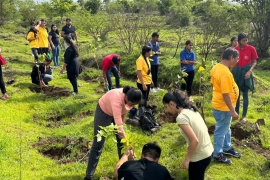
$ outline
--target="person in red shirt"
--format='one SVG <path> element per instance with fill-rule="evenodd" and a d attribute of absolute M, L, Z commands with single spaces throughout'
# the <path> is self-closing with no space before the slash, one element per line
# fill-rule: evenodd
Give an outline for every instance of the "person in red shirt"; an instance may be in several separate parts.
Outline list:
<path fill-rule="evenodd" d="M 116 84 L 116 88 L 120 88 L 120 55 L 116 54 L 110 54 L 105 57 L 102 62 L 102 66 L 104 82 L 105 87 L 108 86 L 108 89 L 111 90 L 112 88 L 111 72 L 114 75 Z"/>
<path fill-rule="evenodd" d="M 257 63 L 258 56 L 256 50 L 253 46 L 247 44 L 248 42 L 248 38 L 247 34 L 241 32 L 238 36 L 238 41 L 239 45 L 234 48 L 239 51 L 239 60 L 236 66 L 234 67 L 232 72 L 234 76 L 235 81 L 237 84 L 239 88 L 239 95 L 236 106 L 235 110 L 239 115 L 240 103 L 240 92 L 242 92 L 243 96 L 243 109 L 241 121 L 246 121 L 246 113 L 247 115 L 249 101 L 248 96 L 248 92 L 249 90 L 254 91 L 254 87 L 253 80 L 252 71 L 255 67 Z"/>

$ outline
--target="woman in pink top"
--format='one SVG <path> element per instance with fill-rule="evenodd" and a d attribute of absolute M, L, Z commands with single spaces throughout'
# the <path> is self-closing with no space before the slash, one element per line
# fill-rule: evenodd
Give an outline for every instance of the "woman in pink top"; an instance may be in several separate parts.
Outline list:
<path fill-rule="evenodd" d="M 122 89 L 114 89 L 109 91 L 99 99 L 98 106 L 97 104 L 94 120 L 94 135 L 95 135 L 94 139 L 93 144 L 90 151 L 88 163 L 85 180 L 92 180 L 93 176 L 104 146 L 105 140 L 103 136 L 101 141 L 97 142 L 97 138 L 96 136 L 101 126 L 105 127 L 113 123 L 119 126 L 119 132 L 117 136 L 116 135 L 118 152 L 119 160 L 121 157 L 121 151 L 122 143 L 120 142 L 122 138 L 125 138 L 125 132 L 123 127 L 126 114 L 129 110 L 133 108 L 133 106 L 137 104 L 141 101 L 142 95 L 141 90 L 133 88 L 127 86 Z"/>

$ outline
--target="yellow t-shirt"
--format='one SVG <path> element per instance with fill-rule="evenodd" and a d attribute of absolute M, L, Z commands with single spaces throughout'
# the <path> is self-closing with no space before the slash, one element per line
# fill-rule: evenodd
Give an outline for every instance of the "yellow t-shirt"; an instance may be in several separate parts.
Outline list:
<path fill-rule="evenodd" d="M 230 111 L 224 100 L 223 95 L 224 94 L 229 93 L 233 106 L 235 107 L 239 94 L 239 90 L 237 85 L 234 80 L 233 76 L 229 69 L 229 68 L 224 65 L 219 63 L 212 68 L 211 73 L 211 82 L 213 89 L 212 106 L 214 109 L 227 112 Z"/>
<path fill-rule="evenodd" d="M 29 46 L 30 44 L 30 48 L 39 48 L 38 39 L 33 39 L 35 40 L 30 41 Z M 27 39 L 31 39 L 34 38 L 34 33 L 33 32 L 29 32 L 27 36 Z"/>
<path fill-rule="evenodd" d="M 136 61 L 136 70 L 141 70 L 142 76 L 144 83 L 144 84 L 148 85 L 151 84 L 152 80 L 152 76 L 150 71 L 150 74 L 147 74 L 151 67 L 151 65 L 149 59 L 147 58 L 145 62 L 145 60 L 143 56 L 141 55 Z M 140 79 L 138 78 L 137 82 L 140 83 L 141 83 Z M 146 61 L 147 61 L 147 62 L 149 66 L 147 66 Z"/>
<path fill-rule="evenodd" d="M 183 109 L 176 119 L 178 125 L 185 124 L 185 125 L 189 125 L 195 134 L 199 142 L 198 144 L 195 152 L 191 158 L 191 162 L 196 162 L 211 156 L 211 155 L 213 151 L 213 146 L 210 137 L 208 133 L 208 129 L 204 121 L 199 113 L 189 109 Z M 183 136 L 187 142 L 189 145 L 190 143 L 190 142 L 188 138 L 182 129 L 180 127 L 180 132 Z"/>
<path fill-rule="evenodd" d="M 42 27 L 39 27 L 38 30 L 38 34 L 37 32 L 38 37 L 39 47 L 42 48 L 48 48 L 49 44 L 48 37 L 48 33 L 46 29 Z"/>

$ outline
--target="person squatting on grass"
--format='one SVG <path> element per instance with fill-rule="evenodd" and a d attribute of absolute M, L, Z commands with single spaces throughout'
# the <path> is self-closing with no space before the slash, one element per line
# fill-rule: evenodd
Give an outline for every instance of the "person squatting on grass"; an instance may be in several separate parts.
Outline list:
<path fill-rule="evenodd" d="M 2 94 L 3 94 L 1 98 L 3 99 L 7 99 L 9 97 L 7 93 L 6 92 L 5 84 L 3 78 L 2 67 L 0 64 L 0 87 Z M 2 51 L 2 50 L 0 47 L 0 56 Z"/>
<path fill-rule="evenodd" d="M 152 51 L 152 60 L 150 60 L 151 66 L 151 70 L 153 85 L 153 87 L 151 91 L 152 92 L 154 93 L 162 89 L 158 88 L 158 68 L 160 63 L 159 58 L 160 53 L 161 55 L 160 48 L 160 47 L 158 43 L 159 38 L 159 34 L 156 32 L 155 31 L 152 35 L 152 37 L 151 41 L 148 42 L 147 46 L 151 47 Z"/>
<path fill-rule="evenodd" d="M 47 30 L 45 26 L 46 26 L 46 21 L 43 19 L 42 18 L 39 22 L 39 24 L 35 27 L 37 31 L 39 47 L 38 54 L 43 55 L 44 53 L 47 54 L 49 52 L 50 46 L 48 38 L 48 34 Z"/>
<path fill-rule="evenodd" d="M 108 89 L 110 90 L 112 89 L 112 85 L 111 74 L 112 72 L 115 78 L 116 88 L 120 88 L 120 62 L 121 60 L 120 55 L 116 54 L 110 54 L 103 59 L 102 63 L 101 67 L 102 66 L 104 82 L 104 85 L 105 87 L 108 86 Z"/>
<path fill-rule="evenodd" d="M 249 101 L 248 92 L 250 89 L 253 93 L 254 91 L 254 86 L 252 72 L 255 67 L 257 63 L 258 56 L 256 51 L 254 47 L 250 45 L 246 44 L 248 43 L 248 38 L 247 34 L 241 32 L 238 36 L 238 40 L 239 44 L 235 49 L 239 51 L 239 60 L 237 64 L 233 69 L 232 71 L 234 78 L 235 81 L 239 88 L 239 95 L 236 106 L 236 111 L 239 115 L 240 105 L 240 92 L 242 92 L 243 98 L 243 110 L 241 119 L 242 121 L 246 121 L 246 117 L 248 109 Z"/>
<path fill-rule="evenodd" d="M 186 84 L 182 84 L 182 90 L 187 90 L 188 97 L 189 96 L 191 96 L 192 90 L 192 85 L 195 73 L 194 68 L 194 64 L 196 64 L 196 56 L 194 52 L 192 51 L 193 45 L 193 43 L 189 40 L 187 40 L 185 44 L 185 48 L 180 53 L 180 60 L 179 64 L 181 64 L 181 70 L 187 73 L 189 75 L 186 77 L 184 77 Z"/>
<path fill-rule="evenodd" d="M 31 75 L 32 83 L 36 85 L 41 85 L 43 87 L 47 87 L 49 80 L 50 82 L 53 78 L 52 73 L 52 68 L 49 66 L 52 61 L 49 55 L 49 53 L 45 58 L 44 62 L 39 65 L 38 64 L 34 65 L 32 70 Z"/>
<path fill-rule="evenodd" d="M 143 46 L 142 51 L 140 56 L 136 61 L 137 76 L 138 78 L 137 83 L 137 87 L 141 90 L 143 97 L 144 102 L 143 103 L 138 106 L 140 106 L 145 105 L 143 106 L 147 107 L 147 102 L 149 94 L 150 88 L 150 86 L 153 86 L 153 83 L 151 73 L 151 68 L 149 58 L 151 54 L 151 47 L 147 46 Z"/>
<path fill-rule="evenodd" d="M 82 68 L 80 63 L 78 59 L 79 54 L 77 48 L 77 47 L 71 40 L 69 36 L 65 36 L 64 39 L 65 42 L 68 47 L 65 52 L 64 55 L 64 63 L 62 68 L 60 72 L 62 74 L 66 69 L 67 73 L 67 76 L 69 80 L 73 87 L 73 94 L 78 94 L 78 88 L 77 79 L 79 75 L 82 71 Z"/>
<path fill-rule="evenodd" d="M 94 138 L 92 146 L 90 151 L 88 163 L 87 167 L 85 180 L 92 180 L 95 171 L 105 143 L 105 139 L 103 136 L 101 141 L 97 142 L 97 134 L 100 129 L 100 125 L 104 127 L 109 125 L 113 123 L 119 126 L 118 131 L 120 132 L 116 136 L 117 141 L 117 145 L 119 160 L 121 157 L 121 151 L 123 144 L 121 143 L 121 139 L 125 138 L 125 133 L 123 125 L 124 125 L 124 120 L 127 112 L 140 102 L 142 97 L 142 94 L 140 90 L 126 86 L 127 87 L 116 89 L 109 91 L 99 99 L 96 109 L 95 113 L 94 122 Z"/>
<path fill-rule="evenodd" d="M 235 110 L 236 101 L 239 95 L 239 90 L 237 85 L 234 80 L 233 76 L 229 68 L 234 67 L 239 59 L 239 53 L 236 49 L 232 48 L 227 48 L 223 53 L 221 62 L 217 64 L 212 68 L 210 73 L 211 75 L 211 83 L 213 88 L 212 105 L 212 112 L 216 122 L 214 134 L 214 147 L 213 158 L 217 161 L 226 164 L 230 165 L 232 162 L 228 159 L 222 154 L 229 155 L 235 157 L 241 157 L 240 153 L 234 150 L 232 146 L 231 139 L 231 130 L 230 128 L 232 120 L 238 120 L 238 114 Z"/>
<path fill-rule="evenodd" d="M 131 160 L 130 162 L 130 156 L 133 155 L 133 154 L 132 150 L 128 149 L 126 151 L 121 158 L 117 164 L 114 171 L 114 178 L 118 180 L 123 180 L 121 179 L 128 180 L 173 180 L 167 168 L 159 164 L 158 164 L 161 154 L 161 148 L 155 143 L 148 143 L 143 146 L 140 160 L 133 161 Z"/>
<path fill-rule="evenodd" d="M 27 39 L 29 42 L 30 47 L 33 55 L 34 55 L 35 61 L 36 62 L 38 62 L 38 54 L 39 44 L 38 40 L 37 31 L 35 27 L 36 27 L 36 25 L 33 21 L 31 24 L 31 28 L 29 30 L 27 34 Z"/>
<path fill-rule="evenodd" d="M 59 60 L 60 48 L 61 44 L 59 38 L 59 32 L 56 25 L 54 24 L 52 24 L 51 27 L 51 31 L 49 33 L 49 41 L 51 46 L 52 52 L 53 57 L 52 57 L 54 64 L 54 66 L 60 66 L 59 64 Z"/>
<path fill-rule="evenodd" d="M 174 90 L 176 91 L 166 93 L 163 98 L 163 103 L 165 107 L 170 114 L 177 115 L 176 121 L 180 129 L 181 134 L 183 135 L 186 140 L 188 144 L 188 148 L 186 156 L 181 166 L 184 169 L 188 169 L 189 180 L 203 180 L 205 173 L 206 169 L 211 161 L 211 155 L 213 151 L 213 146 L 211 142 L 207 127 L 197 108 L 193 105 L 189 98 L 184 92 L 179 90 Z"/>

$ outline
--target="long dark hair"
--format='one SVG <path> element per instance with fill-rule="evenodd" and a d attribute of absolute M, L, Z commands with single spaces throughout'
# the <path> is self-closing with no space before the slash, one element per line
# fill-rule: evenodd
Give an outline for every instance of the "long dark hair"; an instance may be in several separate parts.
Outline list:
<path fill-rule="evenodd" d="M 53 32 L 59 35 L 59 32 L 57 28 L 56 31 L 53 30 L 53 27 L 56 26 L 57 27 L 56 24 L 52 24 L 51 27 L 51 32 Z"/>
<path fill-rule="evenodd" d="M 129 86 L 125 86 L 123 89 L 123 93 L 127 96 L 128 100 L 134 103 L 140 103 L 142 99 L 142 93 L 140 89 L 137 89 Z"/>
<path fill-rule="evenodd" d="M 190 101 L 188 96 L 187 95 L 187 94 L 180 90 L 174 90 L 173 92 L 169 92 L 164 95 L 163 99 L 163 103 L 165 104 L 169 104 L 170 101 L 174 101 L 172 102 L 176 103 L 176 108 L 193 109 L 195 113 L 196 112 L 198 111 L 197 107 Z"/>
<path fill-rule="evenodd" d="M 72 49 L 75 53 L 78 58 L 79 55 L 78 50 L 76 45 L 71 41 L 71 37 L 66 35 L 65 37 L 64 35 L 64 41 L 66 41 L 69 45 L 70 43 L 70 45 Z"/>

